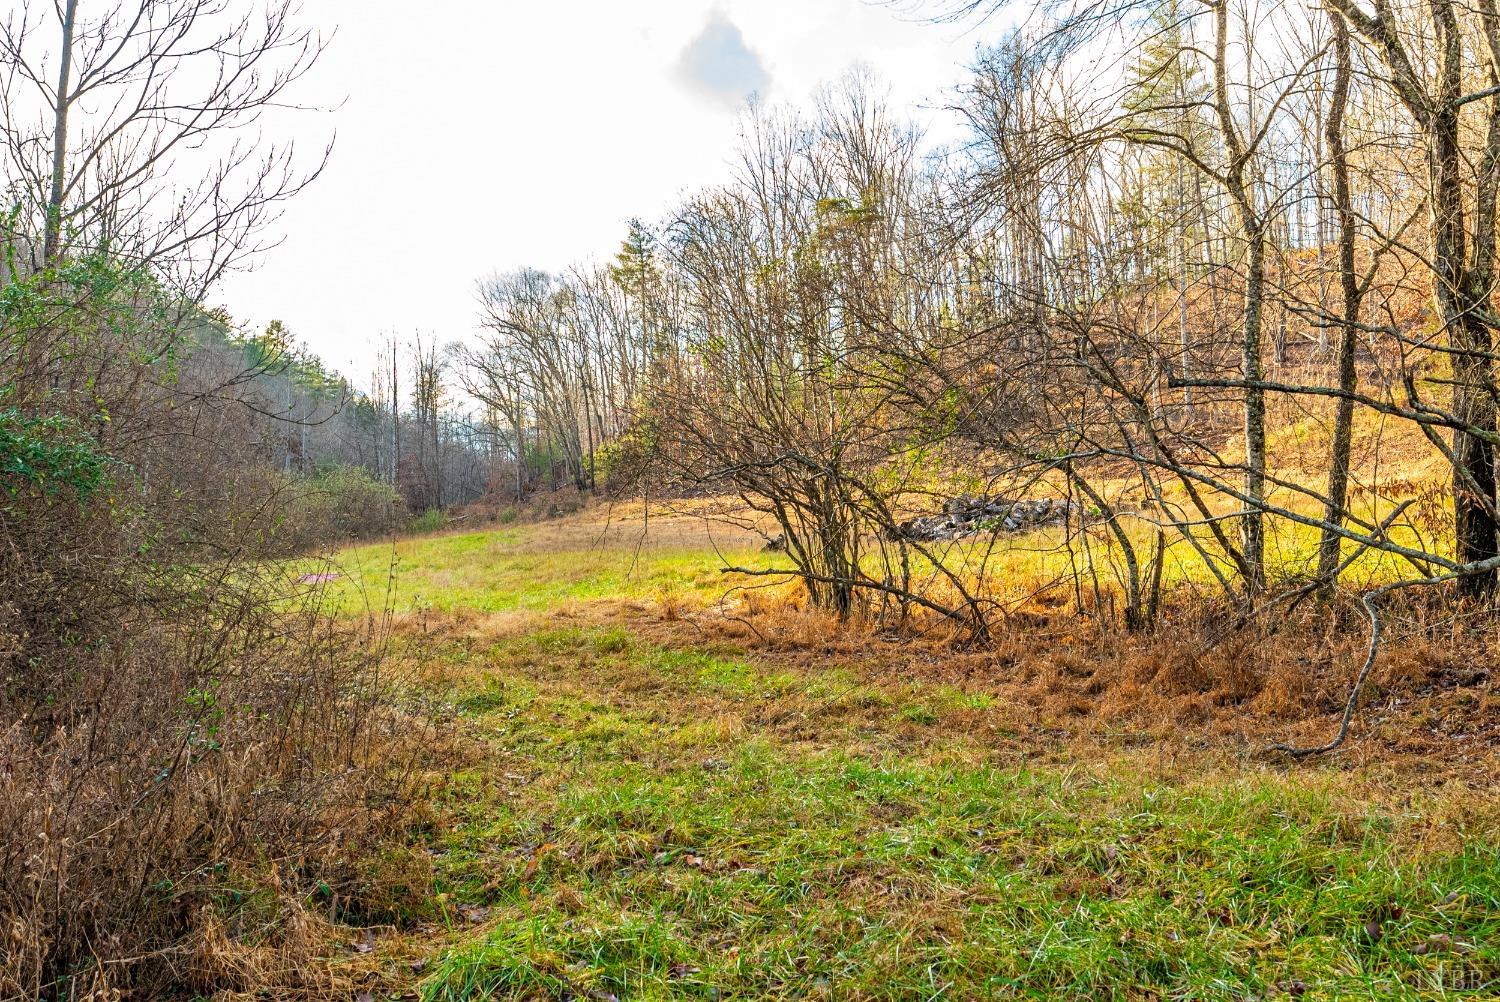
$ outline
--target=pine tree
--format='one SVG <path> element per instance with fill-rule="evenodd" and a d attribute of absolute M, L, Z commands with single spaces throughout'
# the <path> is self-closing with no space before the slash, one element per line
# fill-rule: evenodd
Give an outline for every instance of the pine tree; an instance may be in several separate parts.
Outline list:
<path fill-rule="evenodd" d="M 1183 156 L 1164 146 L 1187 148 L 1201 159 L 1209 159 L 1216 146 L 1216 133 L 1206 113 L 1211 90 L 1200 62 L 1194 57 L 1189 21 L 1178 0 L 1170 0 L 1154 9 L 1147 22 L 1147 38 L 1129 72 L 1129 89 L 1122 105 L 1127 113 L 1127 134 L 1145 147 L 1140 171 L 1135 174 L 1134 189 L 1125 191 L 1122 201 L 1141 228 L 1142 253 L 1138 257 L 1151 276 L 1165 281 L 1190 269 L 1191 248 L 1201 244 L 1209 235 L 1201 178 Z M 1200 212 L 1190 218 L 1188 205 L 1200 206 Z"/>
<path fill-rule="evenodd" d="M 1130 72 L 1130 87 L 1124 102 L 1129 124 L 1143 154 L 1140 170 L 1133 174 L 1133 189 L 1126 189 L 1121 200 L 1127 217 L 1135 222 L 1139 245 L 1135 256 L 1146 280 L 1164 284 L 1175 280 L 1179 328 L 1177 369 L 1184 378 L 1190 374 L 1192 341 L 1188 323 L 1187 290 L 1195 269 L 1195 248 L 1201 248 L 1206 260 L 1211 231 L 1202 174 L 1179 149 L 1203 161 L 1212 159 L 1219 140 L 1207 111 L 1212 91 L 1193 49 L 1189 19 L 1178 0 L 1168 0 L 1153 10 L 1147 22 L 1148 35 Z M 1190 410 L 1193 402 L 1191 388 L 1182 389 L 1182 404 Z"/>

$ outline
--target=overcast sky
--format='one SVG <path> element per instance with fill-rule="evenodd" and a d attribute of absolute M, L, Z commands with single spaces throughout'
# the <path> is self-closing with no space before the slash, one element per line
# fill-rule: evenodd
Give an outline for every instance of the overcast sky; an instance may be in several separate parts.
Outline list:
<path fill-rule="evenodd" d="M 337 35 L 299 96 L 328 110 L 269 123 L 275 132 L 291 131 L 311 148 L 336 131 L 336 147 L 326 174 L 291 204 L 280 226 L 286 240 L 251 273 L 230 277 L 214 295 L 242 323 L 260 328 L 275 317 L 333 366 L 361 383 L 370 369 L 374 342 L 387 332 L 461 338 L 475 330 L 474 281 L 491 272 L 527 265 L 551 269 L 614 252 L 632 215 L 654 220 L 683 192 L 726 177 L 745 93 L 757 90 L 766 100 L 806 103 L 815 88 L 863 62 L 889 83 L 892 108 L 908 110 L 937 137 L 954 129 L 940 109 L 979 41 L 993 33 L 925 23 L 859 0 L 435 0 L 318 0 L 304 4 L 304 17 Z"/>

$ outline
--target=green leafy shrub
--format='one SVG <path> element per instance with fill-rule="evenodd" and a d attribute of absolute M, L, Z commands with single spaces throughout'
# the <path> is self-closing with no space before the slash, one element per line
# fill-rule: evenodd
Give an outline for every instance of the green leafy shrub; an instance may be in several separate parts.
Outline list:
<path fill-rule="evenodd" d="M 410 531 L 416 533 L 427 533 L 439 531 L 446 527 L 448 519 L 445 513 L 438 509 L 429 509 L 410 521 L 409 527 Z"/>
<path fill-rule="evenodd" d="M 14 499 L 27 484 L 48 497 L 54 497 L 63 490 L 69 490 L 85 501 L 106 483 L 108 476 L 108 460 L 74 421 L 63 416 L 39 417 L 25 415 L 15 408 L 0 409 L 0 485 Z"/>
<path fill-rule="evenodd" d="M 269 497 L 273 501 L 257 509 L 251 530 L 259 541 L 258 551 L 264 555 L 281 556 L 303 553 L 347 541 L 372 539 L 402 531 L 408 522 L 408 509 L 396 490 L 361 467 L 333 466 L 306 480 L 269 472 L 261 481 L 241 485 L 247 495 Z"/>
<path fill-rule="evenodd" d="M 604 443 L 595 449 L 593 456 L 596 482 L 605 493 L 617 496 L 628 494 L 639 485 L 648 473 L 658 449 L 658 443 L 649 422 L 642 422 L 617 439 Z"/>
<path fill-rule="evenodd" d="M 362 539 L 386 534 L 398 529 L 407 516 L 405 504 L 393 486 L 377 479 L 362 467 L 336 466 L 321 472 L 309 483 L 312 490 L 309 496 L 316 511 L 326 523 L 326 539 Z"/>

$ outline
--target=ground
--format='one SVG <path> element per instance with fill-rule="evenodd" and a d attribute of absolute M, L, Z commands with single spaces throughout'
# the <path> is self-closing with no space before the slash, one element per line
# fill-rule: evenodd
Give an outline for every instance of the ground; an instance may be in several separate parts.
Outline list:
<path fill-rule="evenodd" d="M 1287 713 L 1284 670 L 1305 660 L 1231 645 L 1208 656 L 1182 647 L 1129 654 L 1046 621 L 988 651 L 832 622 L 797 606 L 792 588 L 721 574 L 722 559 L 773 566 L 753 533 L 713 530 L 687 517 L 644 521 L 636 508 L 592 511 L 557 522 L 454 533 L 345 552 L 330 596 L 350 614 L 389 608 L 396 617 L 395 658 L 438 706 L 440 732 L 453 738 L 453 768 L 432 778 L 425 821 L 406 848 L 371 866 L 390 920 L 350 934 L 342 965 L 371 998 L 502 999 L 954 998 L 1355 999 L 1492 997 L 1500 991 L 1500 849 L 1488 674 L 1428 688 L 1387 680 L 1346 752 L 1306 765 L 1262 753 L 1270 738 L 1326 736 L 1348 667 L 1331 657 L 1327 682 L 1308 685 L 1308 712 Z M 1393 654 L 1394 671 L 1440 679 L 1462 666 L 1428 666 L 1416 649 Z"/>

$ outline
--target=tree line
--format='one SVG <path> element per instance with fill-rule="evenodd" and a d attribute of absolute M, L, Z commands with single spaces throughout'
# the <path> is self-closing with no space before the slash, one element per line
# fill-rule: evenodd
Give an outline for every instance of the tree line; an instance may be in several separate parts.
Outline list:
<path fill-rule="evenodd" d="M 809 110 L 757 107 L 747 114 L 733 182 L 695 193 L 653 225 L 634 224 L 616 261 L 549 276 L 528 270 L 482 283 L 485 342 L 457 354 L 466 386 L 522 434 L 548 444 L 580 485 L 629 466 L 690 489 L 732 491 L 779 525 L 788 559 L 817 602 L 846 615 L 937 613 L 984 637 L 1007 607 L 993 572 L 1006 541 L 936 547 L 903 535 L 902 518 L 957 491 L 1069 497 L 1075 514 L 1064 534 L 1071 580 L 1087 608 L 1147 629 L 1161 613 L 1163 572 L 1210 583 L 1226 601 L 1251 611 L 1317 594 L 1330 599 L 1358 565 L 1358 592 L 1450 583 L 1461 598 L 1488 599 L 1498 580 L 1493 296 L 1500 156 L 1500 25 L 1493 3 L 1079 1 L 1047 4 L 978 57 L 955 102 L 969 138 L 937 154 L 883 102 L 878 83 L 859 75 L 824 91 Z M 934 18 L 982 18 L 1000 9 L 980 3 L 928 8 Z M 1381 458 L 1384 441 L 1402 442 L 1400 463 Z M 1410 469 L 1447 471 L 1416 484 Z"/>

